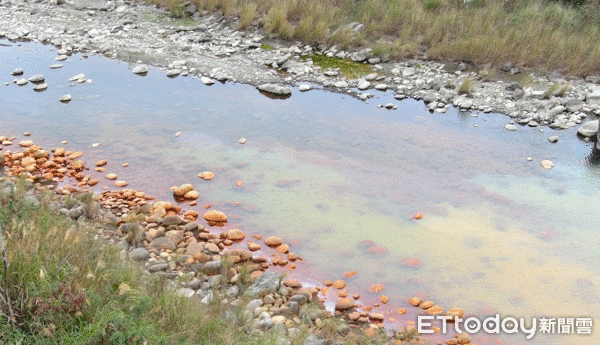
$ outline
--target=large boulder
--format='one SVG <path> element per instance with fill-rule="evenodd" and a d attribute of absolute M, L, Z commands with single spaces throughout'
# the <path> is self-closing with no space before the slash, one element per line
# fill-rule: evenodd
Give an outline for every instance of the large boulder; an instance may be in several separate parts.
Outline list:
<path fill-rule="evenodd" d="M 252 285 L 248 288 L 246 292 L 249 296 L 256 297 L 264 295 L 278 290 L 280 285 L 280 279 L 279 274 L 274 272 L 268 271 L 260 275 Z"/>

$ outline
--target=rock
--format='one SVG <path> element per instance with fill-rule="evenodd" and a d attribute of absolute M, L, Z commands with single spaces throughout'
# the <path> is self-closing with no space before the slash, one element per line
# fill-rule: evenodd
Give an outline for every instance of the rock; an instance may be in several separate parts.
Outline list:
<path fill-rule="evenodd" d="M 227 217 L 225 213 L 219 211 L 213 210 L 211 210 L 203 214 L 204 219 L 210 223 L 223 223 L 227 221 Z"/>
<path fill-rule="evenodd" d="M 194 186 L 191 184 L 182 184 L 174 191 L 174 195 L 177 197 L 183 197 L 189 192 L 194 190 Z"/>
<path fill-rule="evenodd" d="M 150 256 L 149 253 L 146 248 L 140 247 L 141 248 L 136 248 L 130 251 L 129 254 L 130 259 L 134 260 L 135 261 L 143 261 L 148 260 Z"/>
<path fill-rule="evenodd" d="M 339 80 L 334 83 L 333 86 L 337 88 L 347 88 L 349 86 L 347 82 L 343 80 Z"/>
<path fill-rule="evenodd" d="M 252 285 L 246 290 L 246 294 L 250 296 L 256 297 L 264 295 L 270 293 L 275 292 L 279 289 L 280 281 L 279 274 L 271 271 L 266 271 L 258 277 Z"/>
<path fill-rule="evenodd" d="M 423 301 L 419 298 L 417 297 L 413 297 L 408 299 L 408 303 L 415 307 L 419 306 L 422 302 Z"/>
<path fill-rule="evenodd" d="M 199 198 L 199 192 L 198 192 L 194 190 L 188 192 L 184 195 L 184 199 L 195 200 Z"/>
<path fill-rule="evenodd" d="M 115 186 L 120 187 L 125 187 L 129 184 L 127 182 L 123 181 L 115 181 L 114 184 Z"/>
<path fill-rule="evenodd" d="M 304 342 L 303 345 L 328 345 L 329 343 L 327 340 L 319 338 L 319 337 L 315 335 L 311 335 L 307 337 Z"/>
<path fill-rule="evenodd" d="M 45 79 L 43 75 L 39 74 L 38 74 L 29 78 L 29 81 L 33 83 L 40 84 L 38 83 L 43 83 Z"/>
<path fill-rule="evenodd" d="M 71 209 L 68 211 L 67 212 L 67 216 L 73 219 L 78 219 L 83 213 L 82 209 L 79 207 Z"/>
<path fill-rule="evenodd" d="M 195 291 L 189 288 L 181 288 L 177 290 L 177 292 L 178 294 L 184 297 L 190 298 L 195 295 Z"/>
<path fill-rule="evenodd" d="M 586 137 L 591 137 L 597 134 L 599 130 L 599 124 L 600 120 L 593 120 L 595 121 L 590 121 L 586 123 L 578 129 L 578 134 L 583 136 Z"/>
<path fill-rule="evenodd" d="M 545 169 L 552 169 L 553 167 L 553 163 L 549 160 L 544 160 L 540 162 L 541 166 Z"/>
<path fill-rule="evenodd" d="M 588 93 L 586 96 L 586 103 L 589 105 L 600 105 L 600 92 L 596 91 L 598 92 Z"/>
<path fill-rule="evenodd" d="M 216 175 L 212 172 L 208 171 L 204 171 L 198 175 L 201 179 L 206 180 L 212 180 L 215 176 Z"/>
<path fill-rule="evenodd" d="M 462 318 L 464 314 L 464 313 L 463 309 L 459 308 L 452 308 L 448 310 L 445 315 L 454 318 Z"/>
<path fill-rule="evenodd" d="M 21 75 L 24 73 L 23 69 L 21 68 L 17 68 L 13 70 L 10 74 L 14 76 Z"/>
<path fill-rule="evenodd" d="M 276 236 L 270 236 L 265 239 L 265 244 L 270 247 L 277 247 L 281 245 L 282 243 L 282 241 L 280 237 Z"/>
<path fill-rule="evenodd" d="M 167 263 L 158 263 L 151 266 L 149 267 L 148 271 L 151 273 L 159 272 L 168 270 L 169 266 Z"/>
<path fill-rule="evenodd" d="M 60 98 L 59 99 L 60 102 L 66 103 L 70 102 L 72 98 L 71 95 L 67 95 L 69 94 L 65 95 Z"/>
<path fill-rule="evenodd" d="M 559 137 L 557 136 L 552 136 L 548 138 L 548 140 L 550 143 L 554 143 L 558 142 Z"/>
<path fill-rule="evenodd" d="M 290 87 L 274 84 L 263 84 L 258 86 L 258 90 L 268 93 L 276 95 L 280 95 L 284 96 L 291 95 L 291 89 Z"/>
<path fill-rule="evenodd" d="M 379 323 L 384 321 L 384 315 L 380 313 L 373 313 L 369 315 L 369 318 L 371 321 Z"/>
<path fill-rule="evenodd" d="M 512 131 L 516 131 L 517 129 L 515 125 L 511 124 L 506 124 L 505 127 L 507 130 Z"/>
<path fill-rule="evenodd" d="M 250 251 L 256 251 L 261 249 L 261 245 L 253 242 L 248 242 L 247 244 Z"/>
<path fill-rule="evenodd" d="M 240 138 L 238 141 L 239 143 L 243 145 L 244 144 L 248 141 L 247 140 L 246 138 Z"/>
<path fill-rule="evenodd" d="M 113 173 L 110 173 L 104 176 L 109 180 L 116 180 L 118 176 L 117 175 Z"/>
<path fill-rule="evenodd" d="M 337 280 L 333 282 L 332 286 L 336 289 L 344 289 L 342 288 L 346 287 L 346 282 L 342 280 Z"/>
<path fill-rule="evenodd" d="M 16 85 L 21 86 L 23 86 L 29 83 L 28 82 L 26 79 L 22 78 L 16 81 Z"/>
<path fill-rule="evenodd" d="M 147 74 L 149 70 L 147 66 L 145 65 L 138 65 L 140 66 L 136 66 L 132 71 L 134 74 L 141 75 L 145 75 Z"/>
<path fill-rule="evenodd" d="M 216 275 L 220 273 L 223 267 L 223 263 L 222 260 L 213 260 L 215 261 L 210 261 L 205 264 L 204 266 L 204 270 L 207 275 L 212 276 Z"/>
<path fill-rule="evenodd" d="M 372 84 L 368 81 L 364 81 L 360 83 L 357 88 L 360 90 L 364 90 L 368 89 L 371 85 Z"/>
<path fill-rule="evenodd" d="M 171 69 L 167 71 L 166 74 L 167 77 L 174 78 L 178 76 L 181 72 L 179 69 Z"/>
<path fill-rule="evenodd" d="M 353 299 L 351 298 L 338 298 L 338 299 L 335 305 L 335 310 L 338 311 L 343 311 L 348 310 L 354 307 L 355 303 Z"/>
<path fill-rule="evenodd" d="M 184 221 L 180 216 L 176 215 L 168 215 L 162 220 L 161 225 L 165 227 L 168 227 L 174 225 L 179 225 L 183 223 Z"/>
<path fill-rule="evenodd" d="M 107 160 L 101 160 L 97 162 L 96 165 L 98 167 L 99 167 L 103 166 L 107 164 Z"/>
<path fill-rule="evenodd" d="M 388 86 L 389 85 L 381 83 L 383 84 L 379 84 L 375 85 L 375 89 L 377 90 L 384 91 L 388 89 Z"/>
<path fill-rule="evenodd" d="M 576 99 L 572 99 L 568 101 L 565 106 L 568 112 L 575 112 L 579 111 L 583 108 L 584 104 L 582 101 Z"/>
<path fill-rule="evenodd" d="M 229 230 L 228 230 L 226 235 L 228 240 L 235 241 L 240 241 L 244 239 L 245 237 L 245 233 L 238 229 L 231 229 Z"/>
<path fill-rule="evenodd" d="M 29 147 L 33 145 L 34 144 L 33 141 L 29 140 L 24 140 L 19 142 L 19 146 L 24 147 Z"/>
<path fill-rule="evenodd" d="M 443 308 L 440 306 L 434 306 L 425 310 L 426 313 L 430 315 L 439 315 L 443 313 Z"/>
<path fill-rule="evenodd" d="M 214 84 L 215 82 L 214 80 L 208 77 L 204 76 L 203 76 L 200 78 L 201 80 L 204 84 L 209 86 Z"/>
<path fill-rule="evenodd" d="M 48 67 L 51 69 L 58 69 L 63 67 L 63 64 L 53 64 Z"/>
<path fill-rule="evenodd" d="M 308 91 L 312 88 L 309 87 L 311 86 L 307 84 L 303 84 L 298 87 L 298 89 L 299 91 L 304 92 Z"/>
<path fill-rule="evenodd" d="M 85 79 L 86 75 L 81 73 L 79 74 L 78 74 L 70 78 L 69 79 L 70 82 L 77 81 L 81 79 Z"/>
<path fill-rule="evenodd" d="M 175 244 L 170 238 L 164 237 L 160 237 L 151 241 L 149 245 L 148 244 L 149 248 L 155 249 L 160 251 L 163 250 L 168 249 L 173 250 L 177 249 Z"/>
<path fill-rule="evenodd" d="M 48 88 L 48 84 L 47 83 L 44 83 L 34 86 L 33 90 L 38 92 L 46 90 Z"/>

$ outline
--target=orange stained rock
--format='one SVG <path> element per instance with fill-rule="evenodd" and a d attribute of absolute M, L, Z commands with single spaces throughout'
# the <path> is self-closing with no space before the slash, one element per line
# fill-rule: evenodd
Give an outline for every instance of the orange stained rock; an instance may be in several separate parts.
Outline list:
<path fill-rule="evenodd" d="M 351 297 L 353 297 L 353 299 L 357 300 L 361 297 L 360 296 L 359 294 L 355 294 Z"/>
<path fill-rule="evenodd" d="M 397 312 L 402 315 L 405 314 L 406 314 L 407 310 L 404 308 L 401 308 L 397 309 Z"/>
<path fill-rule="evenodd" d="M 350 271 L 346 273 L 345 272 L 345 277 L 349 278 L 353 276 L 358 272 L 356 271 Z"/>
<path fill-rule="evenodd" d="M 241 187 L 243 184 L 243 182 L 241 181 L 237 181 L 236 184 L 236 186 Z"/>
<path fill-rule="evenodd" d="M 329 280 L 328 280 L 324 282 L 324 285 L 327 287 L 329 287 L 333 285 L 333 282 Z"/>
<path fill-rule="evenodd" d="M 258 240 L 262 239 L 262 236 L 260 235 L 252 235 L 252 237 Z"/>
<path fill-rule="evenodd" d="M 344 289 L 342 288 L 346 287 L 346 282 L 342 280 L 337 280 L 332 283 L 333 287 L 337 289 Z"/>
<path fill-rule="evenodd" d="M 419 303 L 420 305 L 422 301 L 421 298 L 417 297 L 413 297 L 408 299 L 408 303 L 415 307 L 419 306 Z"/>
<path fill-rule="evenodd" d="M 347 297 L 349 295 L 348 291 L 344 289 L 345 290 L 342 290 L 338 291 L 338 296 L 341 297 Z"/>
<path fill-rule="evenodd" d="M 424 214 L 421 212 L 414 214 L 413 217 L 414 219 L 418 220 L 423 218 Z"/>
<path fill-rule="evenodd" d="M 383 284 L 373 284 L 369 286 L 369 291 L 376 293 L 377 293 L 381 292 L 384 288 Z"/>
<path fill-rule="evenodd" d="M 211 205 L 207 204 L 205 205 L 204 206 L 205 209 L 210 209 L 211 207 Z"/>
<path fill-rule="evenodd" d="M 386 295 L 381 295 L 380 297 L 380 301 L 384 304 L 388 303 L 389 299 Z"/>
<path fill-rule="evenodd" d="M 283 254 L 288 252 L 289 250 L 289 245 L 285 244 L 278 245 L 276 249 L 278 252 Z"/>

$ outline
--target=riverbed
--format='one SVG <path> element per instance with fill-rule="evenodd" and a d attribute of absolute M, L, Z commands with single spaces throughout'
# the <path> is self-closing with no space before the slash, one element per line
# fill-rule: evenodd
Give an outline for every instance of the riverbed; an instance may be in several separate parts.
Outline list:
<path fill-rule="evenodd" d="M 446 113 L 431 113 L 421 100 L 396 101 L 391 92 L 378 92 L 366 103 L 343 93 L 314 89 L 305 93 L 293 88 L 290 99 L 270 99 L 248 85 L 229 83 L 207 86 L 193 77 L 166 78 L 165 72 L 152 67 L 146 77 L 132 74 L 134 65 L 96 55 L 85 58 L 79 53 L 68 57 L 62 68 L 49 69 L 55 63 L 56 47 L 31 43 L 12 43 L 3 39 L 0 49 L 0 134 L 18 136 L 27 130 L 41 147 L 60 147 L 85 152 L 83 159 L 89 166 L 101 159 L 108 159 L 107 169 L 129 183 L 128 188 L 141 189 L 163 200 L 173 200 L 170 186 L 193 182 L 201 196 L 197 206 L 182 206 L 202 212 L 206 204 L 229 215 L 227 229 L 237 227 L 250 234 L 279 235 L 305 260 L 287 276 L 321 287 L 325 280 L 346 279 L 349 293 L 360 293 L 362 305 L 374 305 L 382 292 L 390 301 L 377 309 L 386 314 L 388 327 L 403 327 L 416 313 L 405 301 L 415 295 L 447 308 L 462 307 L 467 315 L 483 316 L 497 313 L 519 317 L 591 317 L 598 323 L 600 271 L 598 215 L 600 177 L 599 156 L 593 144 L 578 139 L 575 128 L 560 131 L 519 126 L 516 132 L 503 129 L 510 119 L 502 115 L 459 111 L 450 107 Z M 569 335 L 558 338 L 541 335 L 527 342 L 523 334 L 500 336 L 503 343 L 598 344 L 600 337 L 596 331 L 592 336 Z M 9 71 L 23 67 L 26 78 L 43 73 L 49 86 L 45 92 L 34 92 L 32 83 L 17 87 Z M 203 171 L 213 171 L 217 177 L 205 182 L 196 176 Z M 368 287 L 377 282 L 385 287 L 380 294 L 369 293 Z M 90 82 L 67 81 L 82 72 Z M 101 173 L 90 172 L 106 185 L 115 188 Z M 495 343 L 499 340 L 480 335 L 478 343 Z M 376 106 L 392 102 L 399 107 L 394 111 Z M 547 171 L 539 163 L 550 159 L 555 167 Z M 406 317 L 394 313 L 399 306 L 410 310 Z M 73 98 L 67 105 L 57 100 L 67 93 Z M 352 278 L 343 278 L 347 271 L 358 271 Z M 560 136 L 557 144 L 547 141 L 553 135 Z M 237 140 L 247 138 L 243 146 Z M 413 219 L 420 212 L 424 218 Z"/>

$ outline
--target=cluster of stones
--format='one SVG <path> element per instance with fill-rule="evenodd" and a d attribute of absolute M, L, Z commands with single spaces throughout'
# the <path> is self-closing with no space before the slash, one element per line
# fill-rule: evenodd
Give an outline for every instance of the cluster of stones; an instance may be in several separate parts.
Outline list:
<path fill-rule="evenodd" d="M 80 159 L 79 159 L 84 153 L 68 151 L 63 148 L 57 148 L 53 149 L 49 152 L 38 147 L 30 140 L 24 140 L 19 142 L 19 146 L 23 148 L 23 151 L 12 152 L 8 150 L 2 153 L 2 158 L 0 158 L 0 163 L 4 165 L 9 173 L 14 176 L 22 176 L 31 182 L 43 182 L 44 180 L 57 181 L 62 181 L 68 177 L 72 177 L 77 181 L 77 185 L 81 187 L 97 185 L 99 181 L 95 179 L 90 175 L 85 175 L 85 170 L 88 170 Z M 0 140 L 4 146 L 8 146 L 13 145 L 14 138 L 9 138 L 1 135 Z M 65 194 L 69 194 L 69 188 L 64 188 Z"/>

